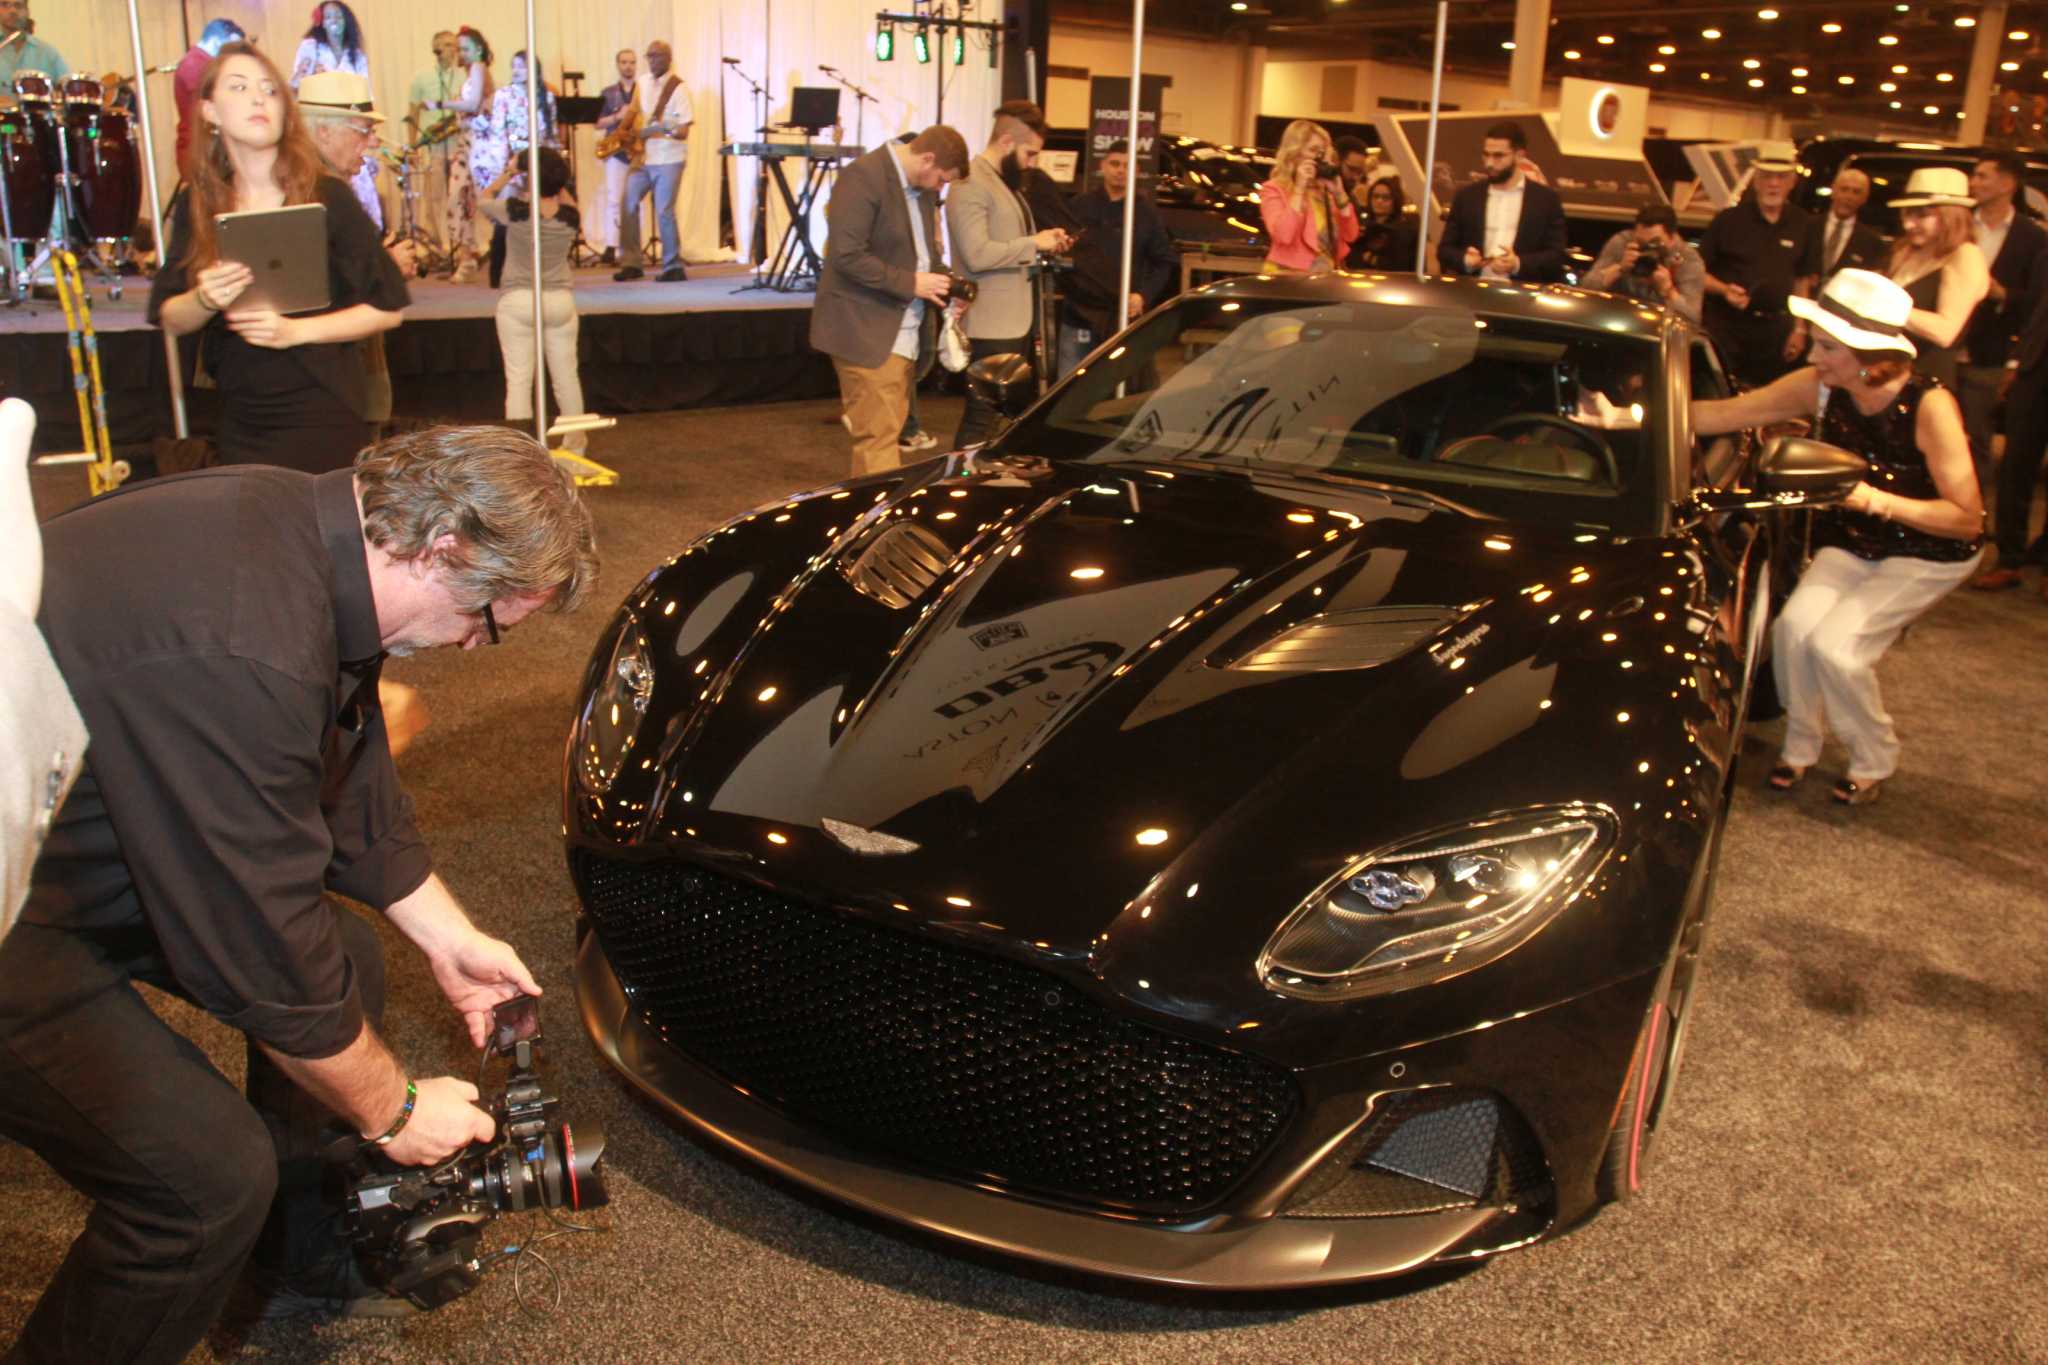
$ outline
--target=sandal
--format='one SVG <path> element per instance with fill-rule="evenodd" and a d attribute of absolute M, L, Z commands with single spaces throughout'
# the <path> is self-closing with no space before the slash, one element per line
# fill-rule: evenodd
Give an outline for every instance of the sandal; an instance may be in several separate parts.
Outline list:
<path fill-rule="evenodd" d="M 1874 802 L 1880 794 L 1882 783 L 1878 780 L 1860 782 L 1844 777 L 1835 784 L 1832 795 L 1835 801 L 1846 805 L 1855 806 Z"/>
<path fill-rule="evenodd" d="M 1798 785 L 1805 775 L 1805 769 L 1782 763 L 1771 769 L 1765 781 L 1772 790 L 1787 791 Z"/>

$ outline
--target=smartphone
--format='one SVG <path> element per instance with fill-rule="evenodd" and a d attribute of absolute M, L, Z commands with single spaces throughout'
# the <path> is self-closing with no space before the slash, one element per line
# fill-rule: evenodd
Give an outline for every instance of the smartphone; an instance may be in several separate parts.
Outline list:
<path fill-rule="evenodd" d="M 494 1007 L 490 1051 L 499 1054 L 510 1054 L 518 1042 L 536 1040 L 540 1035 L 540 1027 L 537 998 L 521 994 Z"/>

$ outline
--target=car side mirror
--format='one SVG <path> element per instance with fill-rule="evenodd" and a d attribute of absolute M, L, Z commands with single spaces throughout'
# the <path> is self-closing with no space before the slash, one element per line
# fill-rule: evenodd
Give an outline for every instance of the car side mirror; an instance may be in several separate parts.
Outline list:
<path fill-rule="evenodd" d="M 1771 440 L 1758 462 L 1753 488 L 1696 491 L 1691 504 L 1696 512 L 1706 513 L 1831 505 L 1842 501 L 1868 474 L 1868 462 L 1849 450 L 1806 437 L 1789 435 Z"/>
<path fill-rule="evenodd" d="M 1036 373 L 1030 362 L 1022 354 L 1006 353 L 986 357 L 971 364 L 966 372 L 969 390 L 978 399 L 1008 419 L 1015 419 L 1036 399 Z"/>

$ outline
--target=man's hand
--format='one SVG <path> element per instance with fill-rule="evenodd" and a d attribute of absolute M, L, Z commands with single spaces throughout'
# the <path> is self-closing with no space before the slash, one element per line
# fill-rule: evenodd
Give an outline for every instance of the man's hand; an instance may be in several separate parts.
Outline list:
<path fill-rule="evenodd" d="M 1631 272 L 1641 255 L 1641 247 L 1639 242 L 1632 238 L 1625 243 L 1620 267 L 1625 272 Z"/>
<path fill-rule="evenodd" d="M 507 943 L 471 928 L 466 935 L 457 935 L 446 949 L 428 953 L 429 963 L 438 984 L 453 1007 L 463 1015 L 473 1044 L 482 1049 L 490 1037 L 493 1007 L 522 993 L 539 997 L 542 991 L 514 949 Z"/>
<path fill-rule="evenodd" d="M 1129 295 L 1127 300 L 1125 321 L 1127 322 L 1141 315 L 1145 310 L 1145 300 L 1142 294 L 1134 292 Z"/>
<path fill-rule="evenodd" d="M 1066 232 L 1058 228 L 1046 228 L 1033 235 L 1033 240 L 1039 251 L 1049 254 L 1056 254 L 1066 250 L 1071 243 L 1071 239 Z"/>
<path fill-rule="evenodd" d="M 1747 311 L 1751 302 L 1749 292 L 1744 286 L 1731 283 L 1723 285 L 1723 296 L 1730 306 L 1739 311 Z"/>
<path fill-rule="evenodd" d="M 488 1141 L 495 1135 L 495 1123 L 489 1114 L 474 1105 L 480 1094 L 474 1084 L 453 1077 L 443 1076 L 415 1081 L 417 1094 L 412 1115 L 400 1133 L 382 1150 L 387 1157 L 398 1164 L 410 1166 L 434 1165 L 451 1157 L 473 1141 Z"/>
<path fill-rule="evenodd" d="M 1660 265 L 1651 272 L 1650 279 L 1661 297 L 1668 297 L 1676 291 L 1675 279 L 1668 267 Z"/>
<path fill-rule="evenodd" d="M 299 344 L 298 321 L 269 309 L 253 309 L 226 313 L 228 327 L 250 344 L 270 349 L 287 349 Z"/>
<path fill-rule="evenodd" d="M 1468 246 L 1463 257 L 1464 270 L 1468 273 L 1476 273 L 1480 269 L 1484 259 L 1478 248 L 1473 246 Z"/>
<path fill-rule="evenodd" d="M 950 276 L 941 272 L 917 272 L 915 276 L 915 297 L 937 304 L 946 302 L 950 287 Z"/>
<path fill-rule="evenodd" d="M 1503 248 L 1489 262 L 1492 268 L 1501 275 L 1512 278 L 1518 275 L 1521 267 L 1520 259 L 1511 248 Z"/>

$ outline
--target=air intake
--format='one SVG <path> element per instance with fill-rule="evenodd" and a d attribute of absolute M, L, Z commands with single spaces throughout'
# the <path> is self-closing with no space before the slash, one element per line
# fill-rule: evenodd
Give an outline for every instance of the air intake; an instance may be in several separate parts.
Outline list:
<path fill-rule="evenodd" d="M 1404 655 L 1459 618 L 1460 613 L 1441 607 L 1392 607 L 1325 613 L 1291 628 L 1225 664 L 1238 671 L 1307 672 L 1352 670 L 1378 666 Z"/>
<path fill-rule="evenodd" d="M 894 609 L 905 608 L 925 594 L 949 568 L 954 552 L 939 536 L 916 522 L 900 521 L 884 526 L 864 546 L 841 561 L 841 573 L 855 590 Z"/>

